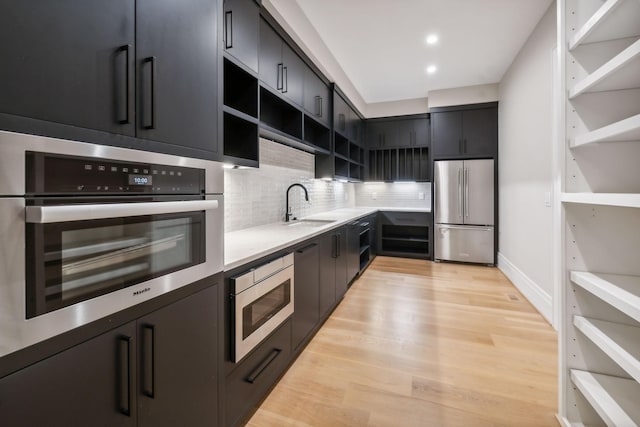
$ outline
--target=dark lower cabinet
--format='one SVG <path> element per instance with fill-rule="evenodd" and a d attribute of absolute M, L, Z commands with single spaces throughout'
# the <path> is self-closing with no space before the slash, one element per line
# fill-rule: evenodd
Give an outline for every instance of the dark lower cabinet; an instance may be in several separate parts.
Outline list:
<path fill-rule="evenodd" d="M 209 426 L 218 424 L 217 289 L 215 285 L 156 311 L 135 321 L 130 322 L 0 379 L 0 419 L 3 426 L 138 426 Z"/>
<path fill-rule="evenodd" d="M 336 297 L 336 301 L 340 300 L 345 294 L 348 288 L 348 284 L 352 281 L 349 277 L 348 250 L 347 227 L 342 227 L 334 231 L 337 237 L 337 255 L 335 259 L 335 277 Z"/>
<path fill-rule="evenodd" d="M 379 213 L 378 218 L 378 242 L 377 253 L 381 255 L 429 259 L 433 257 L 433 220 L 431 212 L 406 212 L 384 211 Z"/>
<path fill-rule="evenodd" d="M 320 289 L 320 312 L 321 316 L 329 312 L 344 295 L 347 290 L 349 281 L 348 276 L 347 251 L 347 236 L 346 227 L 341 227 L 322 236 L 319 241 Z"/>
<path fill-rule="evenodd" d="M 295 259 L 294 274 L 294 313 L 292 318 L 293 324 L 293 334 L 292 336 L 293 348 L 295 351 L 305 340 L 318 323 L 320 319 L 320 306 L 319 245 L 317 242 L 312 242 L 296 250 L 294 254 Z"/>
<path fill-rule="evenodd" d="M 360 268 L 360 231 L 361 233 L 360 221 L 354 221 L 347 226 L 347 249 L 346 253 L 347 261 L 347 277 L 349 283 L 359 274 Z"/>
<path fill-rule="evenodd" d="M 224 426 L 234 426 L 239 425 L 265 395 L 288 365 L 291 357 L 291 320 L 287 320 L 283 325 L 264 341 L 233 370 L 226 379 L 224 411 L 225 415 Z"/>

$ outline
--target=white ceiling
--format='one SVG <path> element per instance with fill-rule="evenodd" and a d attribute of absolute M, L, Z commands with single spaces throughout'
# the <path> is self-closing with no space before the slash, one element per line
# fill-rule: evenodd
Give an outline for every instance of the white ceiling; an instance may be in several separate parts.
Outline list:
<path fill-rule="evenodd" d="M 484 84 L 498 83 L 520 49 L 553 0 L 278 0 L 273 0 L 275 6 L 293 2 L 297 4 L 366 103 L 384 102 L 427 97 L 428 91 Z M 432 46 L 425 43 L 426 35 L 437 33 L 440 41 Z M 439 71 L 429 76 L 425 71 L 428 65 L 436 65 Z"/>

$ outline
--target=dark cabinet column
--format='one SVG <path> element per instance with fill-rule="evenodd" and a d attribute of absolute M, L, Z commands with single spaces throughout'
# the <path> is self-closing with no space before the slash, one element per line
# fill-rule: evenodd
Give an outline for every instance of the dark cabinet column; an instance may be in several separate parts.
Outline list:
<path fill-rule="evenodd" d="M 135 321 L 125 325 L 62 352 L 22 370 L 0 379 L 0 417 L 3 426 L 48 426 L 52 427 L 85 426 L 110 426 L 131 427 L 136 426 L 137 419 L 136 404 L 136 336 Z"/>
<path fill-rule="evenodd" d="M 135 2 L 128 0 L 99 1 L 95 0 L 63 0 L 55 1 L 3 1 L 0 16 L 0 55 L 2 62 L 0 69 L 0 112 L 35 119 L 133 136 L 135 132 L 134 104 Z"/>
<path fill-rule="evenodd" d="M 297 250 L 294 255 L 295 259 L 294 278 L 295 293 L 294 298 L 293 331 L 292 346 L 294 350 L 300 345 L 318 323 L 320 316 L 319 247 L 318 243 L 313 242 Z"/>
<path fill-rule="evenodd" d="M 217 2 L 209 0 L 136 0 L 137 13 L 136 28 L 138 80 L 138 137 L 218 153 L 217 122 L 218 107 L 216 74 L 218 70 L 217 55 Z"/>
<path fill-rule="evenodd" d="M 283 69 L 284 65 L 282 62 L 282 40 L 272 27 L 265 20 L 260 20 L 260 38 L 259 61 L 259 76 L 261 81 L 269 86 L 274 90 L 281 91 L 283 87 Z"/>
<path fill-rule="evenodd" d="M 253 0 L 224 0 L 224 29 L 223 33 L 224 47 L 226 51 L 253 70 L 258 72 L 259 19 L 259 13 L 260 9 L 257 3 Z"/>
<path fill-rule="evenodd" d="M 140 425 L 149 427 L 182 425 L 195 426 L 207 426 L 215 424 L 218 420 L 217 331 L 217 286 L 206 289 L 146 316 L 138 320 L 139 374 L 138 420 Z"/>
<path fill-rule="evenodd" d="M 450 112 L 440 112 L 431 115 L 432 137 L 432 150 L 434 158 L 452 156 L 458 156 L 462 149 L 462 111 L 452 111 Z"/>

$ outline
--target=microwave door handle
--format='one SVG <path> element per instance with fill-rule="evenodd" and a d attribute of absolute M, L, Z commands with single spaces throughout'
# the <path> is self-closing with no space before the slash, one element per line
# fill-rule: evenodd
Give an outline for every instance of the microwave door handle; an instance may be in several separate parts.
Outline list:
<path fill-rule="evenodd" d="M 95 204 L 83 204 L 56 206 L 26 206 L 26 222 L 40 224 L 114 218 L 135 216 L 190 212 L 216 209 L 220 206 L 218 200 L 196 200 L 192 201 L 155 202 L 133 203 Z"/>

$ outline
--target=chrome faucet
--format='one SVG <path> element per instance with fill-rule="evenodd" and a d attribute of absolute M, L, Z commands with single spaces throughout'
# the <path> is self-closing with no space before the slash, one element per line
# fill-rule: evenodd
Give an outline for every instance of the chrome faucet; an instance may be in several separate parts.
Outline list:
<path fill-rule="evenodd" d="M 292 215 L 290 206 L 289 205 L 289 192 L 293 187 L 297 186 L 301 187 L 304 191 L 305 195 L 305 201 L 309 201 L 308 193 L 307 189 L 301 184 L 299 183 L 295 183 L 291 185 L 287 188 L 286 195 L 286 205 L 285 222 L 289 222 L 291 219 L 295 220 L 296 218 Z"/>

